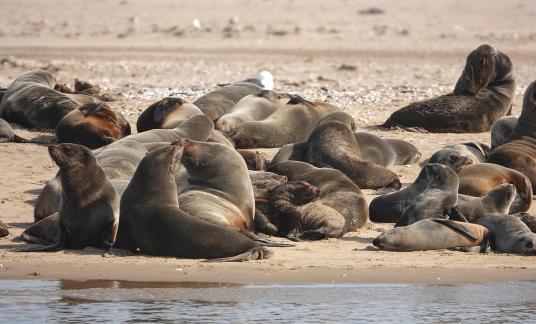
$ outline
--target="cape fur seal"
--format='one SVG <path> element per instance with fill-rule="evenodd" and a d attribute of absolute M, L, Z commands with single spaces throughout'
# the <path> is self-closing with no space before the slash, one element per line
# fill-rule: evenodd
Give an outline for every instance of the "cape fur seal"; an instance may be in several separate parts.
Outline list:
<path fill-rule="evenodd" d="M 480 197 L 485 195 L 499 185 L 507 183 L 513 184 L 516 188 L 516 196 L 510 207 L 509 213 L 514 213 L 527 211 L 531 207 L 533 196 L 533 190 L 529 179 L 520 172 L 512 169 L 506 168 L 496 164 L 486 163 L 479 163 L 465 166 L 461 169 L 458 175 L 459 179 L 459 193 L 471 196 Z"/>
<path fill-rule="evenodd" d="M 19 136 L 14 133 L 13 129 L 10 124 L 6 121 L 4 119 L 0 118 L 0 143 L 12 142 L 21 143 L 32 143 L 32 141 L 26 139 Z"/>
<path fill-rule="evenodd" d="M 269 225 L 264 224 L 258 227 L 266 229 L 265 233 L 295 239 L 308 239 L 315 240 L 333 237 L 341 237 L 346 233 L 362 227 L 368 222 L 368 213 L 367 204 L 363 195 L 358 186 L 341 172 L 337 170 L 325 168 L 317 168 L 307 163 L 296 161 L 285 161 L 270 167 L 268 171 L 286 176 L 289 181 L 273 189 L 269 195 L 267 221 Z"/>
<path fill-rule="evenodd" d="M 382 126 L 386 128 L 392 128 L 396 126 L 405 127 L 421 127 L 431 132 L 452 132 L 456 133 L 471 132 L 484 132 L 489 131 L 494 122 L 499 118 L 510 112 L 515 89 L 515 74 L 514 65 L 508 56 L 488 45 L 481 45 L 468 55 L 465 67 L 452 93 L 423 101 L 413 103 L 394 112 Z"/>
<path fill-rule="evenodd" d="M 359 148 L 364 159 L 385 167 L 396 165 L 405 165 L 417 162 L 420 158 L 421 154 L 416 147 L 412 144 L 403 140 L 395 139 L 384 139 L 378 136 L 369 133 L 361 132 L 354 133 Z"/>
<path fill-rule="evenodd" d="M 444 214 L 446 207 L 455 207 L 457 199 L 458 180 L 456 175 L 452 169 L 440 164 L 428 164 L 423 167 L 415 181 L 409 186 L 399 191 L 374 198 L 369 205 L 369 213 L 371 221 L 383 223 L 394 223 L 398 222 L 409 207 L 413 206 L 407 213 L 407 218 L 411 213 L 412 218 L 426 212 L 428 216 L 444 218 Z M 405 220 L 406 224 L 410 220 Z"/>
<path fill-rule="evenodd" d="M 490 241 L 491 249 L 500 253 L 511 253 L 529 255 L 536 255 L 536 234 L 531 232 L 529 228 L 518 218 L 503 214 L 487 214 L 479 219 L 478 224 L 486 227 L 491 232 Z"/>
<path fill-rule="evenodd" d="M 219 118 L 215 124 L 216 129 L 220 130 L 226 134 L 240 124 L 246 121 L 255 121 L 262 120 L 269 116 L 281 106 L 285 104 L 282 100 L 283 97 L 275 92 L 270 90 L 263 90 L 257 94 L 253 94 L 245 96 L 233 106 L 230 112 Z"/>
<path fill-rule="evenodd" d="M 446 165 L 450 167 L 458 173 L 462 167 L 468 164 L 481 163 L 486 162 L 487 156 L 491 153 L 491 149 L 485 144 L 478 142 L 469 142 L 465 143 L 448 145 L 431 155 L 431 157 L 425 163 L 438 163 Z"/>
<path fill-rule="evenodd" d="M 491 150 L 507 142 L 508 138 L 517 124 L 519 118 L 515 116 L 505 116 L 498 119 L 493 125 L 491 131 Z"/>
<path fill-rule="evenodd" d="M 195 115 L 203 114 L 203 112 L 195 105 L 177 97 L 167 97 L 152 104 L 140 114 L 137 120 L 136 125 L 138 132 L 142 132 L 154 129 L 161 129 L 159 128 L 168 129 L 175 128 L 186 120 Z"/>
<path fill-rule="evenodd" d="M 6 91 L 0 103 L 0 116 L 8 121 L 20 124 L 26 127 L 33 127 L 51 129 L 55 129 L 60 120 L 71 111 L 85 104 L 92 103 L 98 103 L 99 101 L 93 97 L 81 94 L 67 94 L 54 90 L 54 86 L 57 82 L 52 74 L 43 70 L 33 70 L 22 75 L 15 79 Z"/>
<path fill-rule="evenodd" d="M 495 213 L 508 214 L 511 205 L 516 196 L 516 190 L 514 185 L 507 183 L 498 186 L 481 197 L 476 197 L 459 194 L 458 197 L 458 201 L 456 207 L 469 222 L 476 223 L 481 216 L 490 213 Z"/>
<path fill-rule="evenodd" d="M 376 189 L 386 187 L 391 187 L 399 190 L 401 184 L 398 175 L 386 168 L 368 161 L 364 160 L 356 139 L 352 131 L 353 120 L 351 116 L 343 112 L 334 112 L 324 117 L 318 124 L 306 142 L 283 148 L 274 157 L 272 164 L 286 160 L 284 159 L 302 161 L 310 163 L 318 167 L 324 167 L 333 168 L 341 171 L 362 189 Z"/>
<path fill-rule="evenodd" d="M 518 218 L 532 231 L 530 232 L 536 233 L 536 215 L 528 213 L 518 213 L 516 214 L 511 215 Z"/>
<path fill-rule="evenodd" d="M 403 252 L 447 249 L 464 247 L 468 248 L 477 246 L 481 246 L 481 252 L 485 252 L 488 241 L 488 232 L 487 228 L 481 225 L 442 219 L 424 219 L 407 226 L 398 227 L 385 232 L 373 240 L 373 245 L 382 250 Z"/>
<path fill-rule="evenodd" d="M 44 247 L 23 249 L 24 252 L 55 251 L 66 248 L 75 249 L 81 249 L 88 246 L 110 249 L 115 242 L 119 220 L 119 198 L 116 191 L 98 164 L 91 151 L 86 147 L 75 144 L 62 144 L 49 146 L 49 154 L 60 169 L 61 184 L 63 188 L 59 211 L 59 237 L 55 243 Z"/>
<path fill-rule="evenodd" d="M 336 107 L 325 103 L 308 101 L 300 97 L 295 96 L 283 107 L 277 110 L 267 118 L 261 121 L 248 121 L 240 124 L 232 130 L 229 134 L 230 139 L 234 142 L 237 148 L 265 148 L 280 147 L 286 144 L 301 142 L 307 139 L 314 129 L 319 120 L 329 113 L 337 110 Z"/>
<path fill-rule="evenodd" d="M 185 258 L 204 258 L 209 259 L 224 258 L 220 261 L 242 261 L 268 258 L 270 252 L 245 235 L 233 229 L 223 226 L 219 226 L 187 213 L 180 209 L 174 177 L 183 153 L 183 141 L 179 140 L 175 143 L 151 151 L 141 162 L 121 199 L 121 220 L 117 247 L 135 252 L 139 249 L 144 254 Z"/>
<path fill-rule="evenodd" d="M 56 128 L 56 135 L 59 141 L 63 143 L 73 143 L 83 145 L 93 149 L 107 145 L 119 139 L 131 134 L 131 130 L 130 125 L 123 115 L 111 109 L 107 104 L 101 103 L 95 104 L 86 104 L 70 112 L 60 120 Z"/>
<path fill-rule="evenodd" d="M 216 143 L 200 142 L 183 139 L 184 149 L 181 160 L 188 173 L 188 183 L 186 187 L 179 195 L 179 201 L 180 209 L 189 214 L 200 219 L 222 226 L 254 232 L 254 195 L 247 167 L 242 157 L 233 149 L 221 144 Z"/>
<path fill-rule="evenodd" d="M 237 149 L 236 151 L 243 157 L 249 170 L 257 170 L 255 171 L 265 170 L 267 166 L 267 160 L 266 156 L 262 153 L 261 152 L 242 149 Z"/>

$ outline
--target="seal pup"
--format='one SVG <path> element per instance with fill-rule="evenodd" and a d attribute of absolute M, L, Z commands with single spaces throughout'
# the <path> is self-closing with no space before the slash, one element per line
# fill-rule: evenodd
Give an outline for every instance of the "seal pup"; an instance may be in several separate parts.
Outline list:
<path fill-rule="evenodd" d="M 311 102 L 296 96 L 291 98 L 286 105 L 277 110 L 267 118 L 261 121 L 248 121 L 240 124 L 231 131 L 228 135 L 237 148 L 267 148 L 280 147 L 287 144 L 305 141 L 313 131 L 318 121 L 328 114 L 337 110 L 336 106 L 318 102 Z"/>
<path fill-rule="evenodd" d="M 137 120 L 136 125 L 138 132 L 142 132 L 153 129 L 161 129 L 159 128 L 168 129 L 175 128 L 186 120 L 195 115 L 203 114 L 203 112 L 195 105 L 177 97 L 167 97 L 152 104 L 141 113 Z"/>
<path fill-rule="evenodd" d="M 487 163 L 480 163 L 464 166 L 458 174 L 459 180 L 459 193 L 466 195 L 478 197 L 482 197 L 499 185 L 507 183 L 513 184 L 516 188 L 516 196 L 510 207 L 509 213 L 525 212 L 530 209 L 533 197 L 533 190 L 530 180 L 525 175 L 518 171 L 495 164 Z"/>
<path fill-rule="evenodd" d="M 458 248 L 469 248 L 477 246 L 481 246 L 481 252 L 485 252 L 488 241 L 488 231 L 486 227 L 476 224 L 466 223 L 443 219 L 424 219 L 407 226 L 397 227 L 383 233 L 373 240 L 373 245 L 382 250 L 402 252 L 436 250 Z"/>
<path fill-rule="evenodd" d="M 53 244 L 44 247 L 23 249 L 24 252 L 55 251 L 67 248 L 72 249 L 80 249 L 90 246 L 107 249 L 111 248 L 115 242 L 119 220 L 119 198 L 116 191 L 98 164 L 91 151 L 86 147 L 74 144 L 49 145 L 49 154 L 58 166 L 63 190 L 59 210 L 59 234 L 58 241 Z"/>
<path fill-rule="evenodd" d="M 412 144 L 403 140 L 393 139 L 384 139 L 371 133 L 359 132 L 354 133 L 354 134 L 364 159 L 385 167 L 389 167 L 395 165 L 404 165 L 416 163 L 420 158 L 421 154 L 416 147 Z"/>
<path fill-rule="evenodd" d="M 503 214 L 498 214 L 494 213 L 485 215 L 479 219 L 478 224 L 486 227 L 490 232 L 490 245 L 492 250 L 499 253 L 510 253 L 528 255 L 536 255 L 536 234 L 531 232 L 529 228 L 518 218 Z"/>
<path fill-rule="evenodd" d="M 92 103 L 98 103 L 99 101 L 93 97 L 81 94 L 67 94 L 54 90 L 54 86 L 57 82 L 52 74 L 43 70 L 33 70 L 22 75 L 13 81 L 6 91 L 0 103 L 0 116 L 7 121 L 17 123 L 27 127 L 33 127 L 49 129 L 55 129 L 60 120 L 71 111 L 85 104 Z"/>
<path fill-rule="evenodd" d="M 291 148 L 287 148 L 280 153 L 278 152 L 271 163 L 282 161 L 286 158 L 310 163 L 318 167 L 324 167 L 333 168 L 341 171 L 356 184 L 362 189 L 375 189 L 387 187 L 399 189 L 401 185 L 398 175 L 386 168 L 368 161 L 364 160 L 352 129 L 353 118 L 349 115 L 343 112 L 336 112 L 329 114 L 319 121 L 314 130 L 305 143 L 300 143 L 295 145 Z"/>
<path fill-rule="evenodd" d="M 341 237 L 346 233 L 363 227 L 368 221 L 368 212 L 366 200 L 358 186 L 341 172 L 335 169 L 323 168 L 317 168 L 307 163 L 296 161 L 285 161 L 269 167 L 268 171 L 286 176 L 289 182 L 280 185 L 272 190 L 269 194 L 267 220 L 256 219 L 256 225 L 264 221 L 257 229 L 266 229 L 264 233 L 272 235 L 282 236 L 295 240 L 309 239 L 316 240 L 333 237 Z"/>
<path fill-rule="evenodd" d="M 405 127 L 420 127 L 430 132 L 450 132 L 459 133 L 470 132 L 474 133 L 489 131 L 494 122 L 499 118 L 510 112 L 515 90 L 515 73 L 514 64 L 508 56 L 485 44 L 480 46 L 468 55 L 465 67 L 452 93 L 423 101 L 413 103 L 394 112 L 381 127 L 392 128 L 396 126 Z"/>
<path fill-rule="evenodd" d="M 59 141 L 63 143 L 72 143 L 84 145 L 92 149 L 102 147 L 131 134 L 131 129 L 129 124 L 122 114 L 111 109 L 107 104 L 101 103 L 95 104 L 86 104 L 70 112 L 60 120 L 56 128 L 56 135 Z"/>
<path fill-rule="evenodd" d="M 282 96 L 271 90 L 263 90 L 257 94 L 253 94 L 245 96 L 232 107 L 231 111 L 218 119 L 215 124 L 215 128 L 225 133 L 229 133 L 233 129 L 240 124 L 247 121 L 255 121 L 262 120 L 269 116 L 281 106 L 282 106 L 287 102 L 282 102 Z M 289 98 L 286 100 L 288 103 Z"/>
<path fill-rule="evenodd" d="M 6 121 L 4 119 L 0 118 L 0 143 L 12 142 L 19 143 L 32 143 L 32 141 L 26 139 L 19 136 L 14 133 L 13 129 L 10 124 Z"/>
<path fill-rule="evenodd" d="M 252 170 L 257 171 L 265 170 L 267 166 L 267 160 L 266 156 L 262 153 L 258 151 L 254 151 L 243 149 L 237 149 L 236 151 L 241 155 L 246 163 L 248 170 Z"/>
<path fill-rule="evenodd" d="M 521 213 L 518 213 L 511 215 L 518 218 L 532 231 L 530 232 L 536 233 L 536 215 L 528 213 L 523 213 L 525 212 Z"/>
<path fill-rule="evenodd" d="M 456 205 L 457 198 L 458 182 L 457 176 L 452 169 L 440 164 L 427 164 L 421 170 L 416 180 L 409 186 L 399 191 L 374 198 L 369 205 L 369 214 L 372 222 L 387 223 L 394 223 L 398 222 L 408 207 L 419 203 L 411 209 L 415 212 L 420 208 L 414 209 L 428 202 L 429 206 L 422 206 L 422 212 L 428 211 L 429 208 L 434 210 L 430 210 L 430 215 L 440 215 L 436 217 L 444 218 L 444 207 L 452 207 Z M 429 198 L 433 201 L 426 202 Z"/>
<path fill-rule="evenodd" d="M 184 258 L 198 258 L 211 259 L 224 258 L 219 261 L 242 261 L 268 258 L 271 253 L 247 236 L 229 227 L 215 225 L 198 217 L 190 215 L 182 210 L 178 202 L 176 186 L 174 179 L 184 147 L 183 141 L 179 140 L 173 144 L 158 148 L 148 153 L 141 162 L 121 199 L 121 220 L 118 239 L 116 246 L 134 252 L 138 250 L 143 254 Z"/>
<path fill-rule="evenodd" d="M 452 168 L 458 173 L 462 167 L 468 164 L 481 163 L 486 162 L 487 156 L 491 153 L 491 149 L 486 144 L 478 142 L 466 142 L 468 143 L 454 144 L 447 145 L 440 150 L 431 155 L 431 157 L 425 163 L 440 163 L 448 166 Z"/>
<path fill-rule="evenodd" d="M 493 125 L 491 131 L 491 150 L 507 142 L 508 138 L 517 124 L 519 118 L 515 116 L 505 116 L 498 119 Z"/>
<path fill-rule="evenodd" d="M 456 207 L 469 222 L 476 223 L 481 216 L 490 213 L 495 213 L 508 214 L 510 207 L 516 196 L 516 191 L 515 186 L 509 183 L 505 183 L 499 185 L 481 197 L 476 197 L 459 194 L 458 197 L 458 201 Z"/>
<path fill-rule="evenodd" d="M 241 230 L 255 231 L 253 219 L 255 207 L 253 190 L 246 164 L 240 154 L 233 149 L 221 144 L 195 141 L 184 139 L 182 143 L 184 148 L 181 161 L 188 173 L 188 183 L 183 191 L 179 195 L 178 199 L 181 210 L 197 218 L 219 225 Z"/>

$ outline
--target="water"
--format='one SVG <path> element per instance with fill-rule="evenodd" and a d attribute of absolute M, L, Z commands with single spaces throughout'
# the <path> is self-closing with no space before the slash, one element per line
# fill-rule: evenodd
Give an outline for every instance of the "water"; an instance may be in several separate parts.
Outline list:
<path fill-rule="evenodd" d="M 462 321 L 495 323 L 512 322 L 536 322 L 536 282 L 518 282 L 466 285 L 339 284 L 319 285 L 247 285 L 192 283 L 144 283 L 117 281 L 91 281 L 81 282 L 61 280 L 0 280 L 0 323 L 23 322 L 99 322 L 104 321 L 123 322 L 161 322 L 184 321 L 207 322 L 355 322 L 359 321 L 376 322 L 457 322 Z"/>

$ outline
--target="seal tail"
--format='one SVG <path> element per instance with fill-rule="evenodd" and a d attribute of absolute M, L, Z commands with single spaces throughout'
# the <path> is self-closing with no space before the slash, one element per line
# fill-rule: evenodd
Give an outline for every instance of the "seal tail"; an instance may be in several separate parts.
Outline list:
<path fill-rule="evenodd" d="M 210 259 L 205 260 L 204 262 L 240 262 L 254 260 L 259 260 L 266 259 L 272 256 L 272 252 L 262 247 L 255 247 L 241 254 L 235 256 L 222 258 Z"/>

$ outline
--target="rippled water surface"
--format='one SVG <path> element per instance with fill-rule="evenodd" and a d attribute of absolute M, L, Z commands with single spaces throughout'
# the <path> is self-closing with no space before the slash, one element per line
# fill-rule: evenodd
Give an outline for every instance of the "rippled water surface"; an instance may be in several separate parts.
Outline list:
<path fill-rule="evenodd" d="M 37 322 L 80 321 L 88 322 L 103 321 L 123 322 L 134 321 L 152 322 L 173 321 L 189 321 L 202 322 L 215 321 L 238 322 L 266 321 L 289 322 L 353 322 L 357 321 L 382 322 L 454 322 L 463 321 L 490 322 L 536 322 L 536 282 L 522 282 L 464 285 L 331 284 L 327 285 L 247 285 L 192 283 L 159 283 L 112 281 L 89 281 L 81 282 L 61 280 L 0 280 L 0 311 L 2 323 L 33 321 Z"/>

